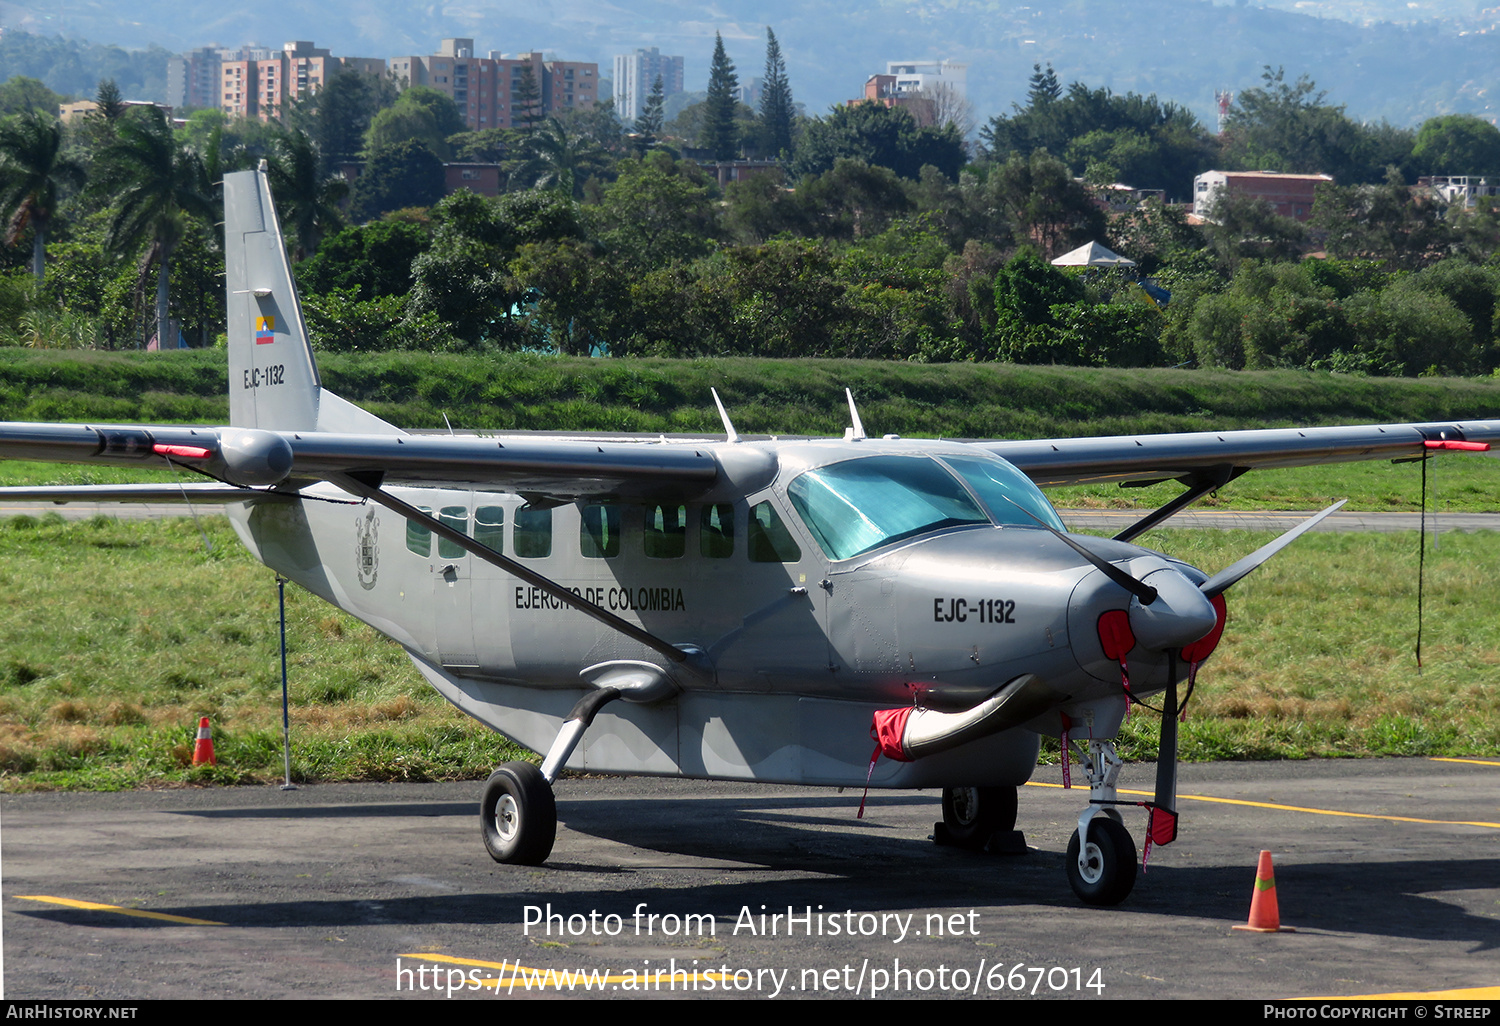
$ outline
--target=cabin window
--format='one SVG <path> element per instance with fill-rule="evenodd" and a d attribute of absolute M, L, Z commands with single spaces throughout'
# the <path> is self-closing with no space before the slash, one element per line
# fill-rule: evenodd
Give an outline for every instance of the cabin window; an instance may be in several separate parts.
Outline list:
<path fill-rule="evenodd" d="M 756 562 L 789 563 L 801 560 L 800 548 L 796 543 L 772 504 L 767 501 L 758 504 L 751 509 L 748 522 L 748 541 L 750 560 Z"/>
<path fill-rule="evenodd" d="M 700 545 L 700 555 L 706 558 L 729 558 L 733 553 L 734 547 L 733 538 L 734 516 L 733 505 L 725 503 L 706 505 L 701 512 L 699 537 Z"/>
<path fill-rule="evenodd" d="M 469 534 L 469 514 L 466 506 L 450 506 L 439 509 L 438 521 L 447 527 L 467 535 Z M 438 557 L 444 559 L 451 559 L 463 557 L 468 553 L 460 544 L 439 536 L 438 543 Z"/>
<path fill-rule="evenodd" d="M 513 536 L 514 555 L 523 558 L 545 558 L 550 556 L 552 551 L 552 509 L 526 505 L 516 509 Z"/>
<path fill-rule="evenodd" d="M 504 528 L 504 508 L 500 506 L 480 506 L 475 509 L 474 536 L 475 540 L 498 552 L 502 551 Z"/>
<path fill-rule="evenodd" d="M 681 505 L 663 505 L 646 506 L 644 521 L 644 551 L 647 556 L 653 558 L 680 558 L 685 554 L 686 532 L 686 507 Z"/>
<path fill-rule="evenodd" d="M 787 491 L 792 503 L 825 554 L 831 559 L 846 559 L 899 540 L 955 526 L 991 523 L 988 517 L 949 471 L 936 461 L 926 457 L 876 456 L 843 462 L 808 471 L 792 481 Z"/>
<path fill-rule="evenodd" d="M 408 549 L 424 557 L 431 556 L 431 530 L 418 521 L 406 520 L 406 544 Z M 418 507 L 423 514 L 431 514 L 433 509 L 426 507 Z"/>
<path fill-rule="evenodd" d="M 587 558 L 611 558 L 619 555 L 621 550 L 621 520 L 619 507 L 611 504 L 590 504 L 582 507 L 580 525 L 580 554 Z"/>

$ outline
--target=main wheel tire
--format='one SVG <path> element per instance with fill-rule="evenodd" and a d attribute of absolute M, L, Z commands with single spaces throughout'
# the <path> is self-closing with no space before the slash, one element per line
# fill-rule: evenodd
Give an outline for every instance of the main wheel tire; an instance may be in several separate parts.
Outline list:
<path fill-rule="evenodd" d="M 480 812 L 482 837 L 487 851 L 495 861 L 506 864 L 539 865 L 550 855 L 556 836 L 556 806 L 551 786 L 535 765 L 522 762 L 509 762 L 496 769 L 486 781 Z"/>
<path fill-rule="evenodd" d="M 1136 848 L 1129 832 L 1123 825 L 1103 816 L 1096 816 L 1089 825 L 1084 868 L 1079 867 L 1080 839 L 1076 829 L 1067 848 L 1066 867 L 1069 881 L 1075 894 L 1086 904 L 1103 906 L 1119 904 L 1131 891 L 1137 876 Z"/>
<path fill-rule="evenodd" d="M 1014 830 L 1017 814 L 1018 799 L 1016 787 L 960 787 L 943 789 L 942 798 L 943 823 L 953 844 L 980 849 L 995 832 Z"/>

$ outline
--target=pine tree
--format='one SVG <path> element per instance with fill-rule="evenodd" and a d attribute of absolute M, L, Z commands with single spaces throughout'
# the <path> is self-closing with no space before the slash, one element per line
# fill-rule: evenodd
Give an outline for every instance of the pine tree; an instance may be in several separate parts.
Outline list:
<path fill-rule="evenodd" d="M 654 137 L 660 134 L 664 121 L 664 82 L 662 76 L 658 75 L 643 107 L 641 115 L 635 122 L 635 129 L 643 135 Z"/>
<path fill-rule="evenodd" d="M 512 99 L 512 123 L 514 127 L 529 134 L 543 118 L 541 91 L 532 65 L 528 64 L 523 67 L 521 75 L 514 85 Z"/>
<path fill-rule="evenodd" d="M 792 149 L 792 127 L 795 114 L 791 91 L 780 47 L 772 29 L 768 25 L 765 77 L 760 103 L 764 150 L 768 155 L 789 157 Z"/>
<path fill-rule="evenodd" d="M 738 82 L 734 67 L 727 56 L 720 34 L 716 33 L 716 41 L 704 110 L 704 118 L 699 140 L 700 147 L 709 150 L 714 160 L 732 160 L 737 154 L 737 133 L 735 119 L 737 102 L 735 96 Z"/>
<path fill-rule="evenodd" d="M 1062 87 L 1050 62 L 1044 73 L 1039 63 L 1033 65 L 1034 73 L 1030 78 L 1028 98 L 1030 107 L 1033 111 L 1039 107 L 1058 100 L 1062 94 Z"/>

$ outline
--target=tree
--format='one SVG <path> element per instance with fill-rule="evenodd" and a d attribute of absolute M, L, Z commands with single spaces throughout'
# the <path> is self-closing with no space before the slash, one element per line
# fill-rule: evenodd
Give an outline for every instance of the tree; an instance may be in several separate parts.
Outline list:
<path fill-rule="evenodd" d="M 394 105 L 378 112 L 372 120 L 366 136 L 367 149 L 371 152 L 381 149 L 388 149 L 400 143 L 415 141 L 423 143 L 428 150 L 442 159 L 450 158 L 452 149 L 448 141 L 449 137 L 465 132 L 466 127 L 456 103 L 445 94 L 429 87 L 417 86 L 404 91 Z"/>
<path fill-rule="evenodd" d="M 296 244 L 295 256 L 299 261 L 314 254 L 323 235 L 341 225 L 342 220 L 338 205 L 348 195 L 349 187 L 342 177 L 321 174 L 319 157 L 310 139 L 300 131 L 293 131 L 278 139 L 268 163 L 268 173 L 274 199 L 282 215 L 283 224 L 289 224 L 295 232 Z"/>
<path fill-rule="evenodd" d="M 83 185 L 84 171 L 80 164 L 61 156 L 62 127 L 54 116 L 38 112 L 28 112 L 0 122 L 0 207 L 11 213 L 7 244 L 14 245 L 28 226 L 33 230 L 33 273 L 39 283 L 44 279 L 46 238 L 62 187 Z"/>
<path fill-rule="evenodd" d="M 1044 73 L 1040 64 L 1033 64 L 1033 74 L 1030 79 L 1028 95 L 1028 106 L 1033 109 L 1045 106 L 1060 99 L 1062 90 L 1059 80 L 1050 62 L 1049 62 Z"/>
<path fill-rule="evenodd" d="M 902 108 L 892 108 L 870 101 L 850 106 L 835 107 L 826 118 L 812 120 L 805 125 L 792 167 L 793 175 L 821 174 L 832 169 L 839 158 L 847 158 L 890 169 L 902 178 L 917 179 L 924 165 L 934 166 L 949 180 L 956 180 L 966 157 L 963 140 L 954 126 L 920 127 L 910 112 Z"/>
<path fill-rule="evenodd" d="M 1343 184 L 1379 181 L 1384 175 L 1384 164 L 1375 163 L 1372 133 L 1346 116 L 1343 107 L 1324 104 L 1325 92 L 1316 92 L 1316 85 L 1305 74 L 1289 85 L 1284 78 L 1284 69 L 1264 67 L 1263 86 L 1240 92 L 1225 124 L 1225 155 L 1232 168 L 1249 168 L 1298 173 L 1327 173 Z"/>
<path fill-rule="evenodd" d="M 413 206 L 428 207 L 442 199 L 445 191 L 445 180 L 442 162 L 421 141 L 409 140 L 372 153 L 361 176 L 356 180 L 351 193 L 351 215 L 358 220 L 372 220 L 390 211 Z"/>
<path fill-rule="evenodd" d="M 10 78 L 0 85 L 0 115 L 8 115 L 33 111 L 45 113 L 55 116 L 63 97 L 49 89 L 44 83 L 37 79 L 22 75 Z"/>
<path fill-rule="evenodd" d="M 109 249 L 124 256 L 138 251 L 144 242 L 147 248 L 141 262 L 142 269 L 156 261 L 158 268 L 156 326 L 160 349 L 172 348 L 167 333 L 171 258 L 190 228 L 190 219 L 216 220 L 210 188 L 200 156 L 179 144 L 161 109 L 151 107 L 119 119 L 116 142 L 101 155 L 95 185 L 101 194 L 113 197 L 115 206 L 106 237 Z"/>
<path fill-rule="evenodd" d="M 567 124 L 555 117 L 549 117 L 540 127 L 525 139 L 526 153 L 521 164 L 512 174 L 512 181 L 555 190 L 571 198 L 581 198 L 581 186 L 591 173 L 601 170 L 607 163 L 606 151 L 596 142 L 569 128 Z"/>
<path fill-rule="evenodd" d="M 767 43 L 765 77 L 760 100 L 760 116 L 763 131 L 762 148 L 769 155 L 789 158 L 792 150 L 792 130 L 795 117 L 795 109 L 783 59 L 779 44 L 771 28 L 767 27 Z"/>
<path fill-rule="evenodd" d="M 714 193 L 706 178 L 690 163 L 673 161 L 668 154 L 657 150 L 642 161 L 625 160 L 620 163 L 618 179 L 607 188 L 599 208 L 600 238 L 620 263 L 637 272 L 679 260 L 690 260 L 708 252 L 716 233 Z"/>
<path fill-rule="evenodd" d="M 661 133 L 664 122 L 664 79 L 658 74 L 643 108 L 641 116 L 635 121 L 635 130 L 653 141 Z"/>
<path fill-rule="evenodd" d="M 366 135 L 375 116 L 382 109 L 395 103 L 398 97 L 395 83 L 389 79 L 356 71 L 344 71 L 330 79 L 323 87 L 305 99 L 300 98 L 290 106 L 286 120 L 290 127 L 302 129 L 313 140 L 320 155 L 322 173 L 330 174 L 344 164 L 356 161 L 364 148 Z"/>
<path fill-rule="evenodd" d="M 512 125 L 522 132 L 530 133 L 543 118 L 541 91 L 532 64 L 523 65 L 521 76 L 514 85 L 512 95 Z"/>
<path fill-rule="evenodd" d="M 379 220 L 363 225 L 346 227 L 323 243 L 316 254 L 296 267 L 298 283 L 311 292 L 326 294 L 336 290 L 353 293 L 358 300 L 369 301 L 384 296 L 400 296 L 412 291 L 412 263 L 428 247 L 429 235 L 422 227 L 401 220 Z"/>
<path fill-rule="evenodd" d="M 998 199 L 1010 215 L 1018 242 L 1039 247 L 1044 258 L 1049 259 L 1087 242 L 1104 239 L 1105 221 L 1102 213 L 1083 187 L 1073 179 L 1065 165 L 1044 151 L 1037 151 L 1029 158 L 1014 156 L 992 174 Z"/>
<path fill-rule="evenodd" d="M 720 35 L 716 32 L 716 42 L 713 54 L 702 128 L 698 140 L 700 147 L 709 151 L 714 160 L 732 160 L 737 154 L 737 132 L 735 122 L 737 103 L 734 95 L 738 85 L 734 66 L 728 58 Z"/>
<path fill-rule="evenodd" d="M 1500 130 L 1490 123 L 1472 115 L 1453 114 L 1430 119 L 1423 123 L 1417 134 L 1412 154 L 1420 172 L 1428 174 L 1455 175 L 1492 175 L 1500 171 Z"/>

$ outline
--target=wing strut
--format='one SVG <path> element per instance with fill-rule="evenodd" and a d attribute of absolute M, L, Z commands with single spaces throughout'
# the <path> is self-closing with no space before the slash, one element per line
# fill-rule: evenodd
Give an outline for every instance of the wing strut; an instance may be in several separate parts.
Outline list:
<path fill-rule="evenodd" d="M 610 628 L 652 649 L 676 664 L 705 675 L 713 673 L 700 653 L 678 647 L 627 621 L 531 569 L 382 490 L 377 482 L 371 483 L 364 473 L 329 474 L 326 479 L 345 490 L 382 505 L 410 521 L 416 522 L 441 537 L 461 547 L 478 558 L 499 567 Z"/>
<path fill-rule="evenodd" d="M 1209 492 L 1219 488 L 1248 471 L 1247 467 L 1235 468 L 1228 464 L 1221 464 L 1207 470 L 1179 480 L 1189 485 L 1188 490 L 1136 522 L 1115 536 L 1113 540 L 1127 542 L 1174 515 Z"/>

